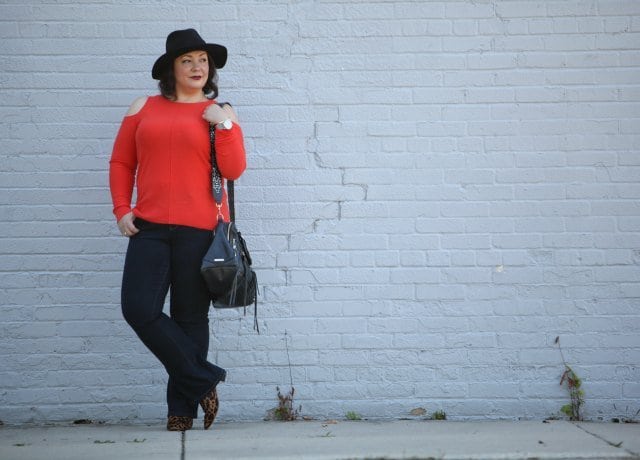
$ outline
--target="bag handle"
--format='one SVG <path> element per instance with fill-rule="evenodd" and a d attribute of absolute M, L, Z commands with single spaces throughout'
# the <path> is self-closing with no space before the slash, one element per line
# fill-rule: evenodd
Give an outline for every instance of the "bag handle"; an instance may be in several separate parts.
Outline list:
<path fill-rule="evenodd" d="M 211 161 L 212 171 L 212 187 L 213 195 L 217 205 L 218 211 L 218 218 L 222 218 L 222 207 L 223 189 L 224 183 L 218 167 L 215 149 L 215 127 L 210 123 L 209 125 Z M 227 180 L 227 192 L 230 217 L 230 222 L 235 222 L 234 184 L 234 180 Z M 217 104 L 221 107 L 231 104 L 225 103 Z"/>

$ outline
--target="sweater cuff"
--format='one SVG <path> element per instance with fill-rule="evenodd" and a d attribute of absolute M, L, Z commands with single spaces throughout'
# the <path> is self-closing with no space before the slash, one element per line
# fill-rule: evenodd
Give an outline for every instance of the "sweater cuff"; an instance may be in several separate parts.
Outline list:
<path fill-rule="evenodd" d="M 222 156 L 227 156 L 234 153 L 233 150 L 226 149 L 227 146 L 232 145 L 243 142 L 243 133 L 241 128 L 239 124 L 234 122 L 231 129 L 225 130 L 216 130 L 216 154 Z"/>
<path fill-rule="evenodd" d="M 128 214 L 132 210 L 130 206 L 121 206 L 114 208 L 113 212 L 116 218 L 116 221 L 119 222 L 122 218 L 124 215 Z"/>

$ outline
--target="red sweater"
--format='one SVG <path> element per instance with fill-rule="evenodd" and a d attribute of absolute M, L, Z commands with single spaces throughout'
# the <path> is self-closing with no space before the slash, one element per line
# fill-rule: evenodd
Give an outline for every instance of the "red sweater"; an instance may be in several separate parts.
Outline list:
<path fill-rule="evenodd" d="M 156 223 L 182 225 L 205 229 L 213 229 L 217 222 L 217 211 L 211 188 L 211 168 L 208 123 L 202 117 L 205 108 L 216 101 L 185 103 L 173 102 L 160 95 L 149 97 L 140 111 L 124 118 L 116 138 L 110 162 L 110 188 L 114 207 L 113 211 L 118 221 L 132 209 L 135 216 Z M 236 180 L 245 169 L 246 163 L 242 129 L 235 122 L 231 130 L 216 130 L 215 146 L 217 163 L 221 174 L 224 178 Z M 223 215 L 229 220 L 226 192 L 223 198 Z M 135 207 L 131 208 L 134 181 L 136 185 L 137 197 Z"/>

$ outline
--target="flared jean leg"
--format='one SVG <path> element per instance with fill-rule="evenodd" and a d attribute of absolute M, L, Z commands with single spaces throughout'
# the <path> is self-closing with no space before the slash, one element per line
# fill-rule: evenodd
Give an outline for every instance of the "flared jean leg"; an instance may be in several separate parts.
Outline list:
<path fill-rule="evenodd" d="M 202 360 L 207 361 L 210 334 L 208 316 L 210 301 L 208 289 L 200 273 L 201 261 L 211 242 L 211 232 L 187 227 L 182 227 L 180 232 L 175 232 L 172 242 L 171 257 L 172 266 L 180 268 L 172 271 L 170 294 L 170 316 L 176 322 L 186 335 L 190 337 L 198 348 Z M 168 415 L 186 415 L 197 418 L 198 403 L 186 399 L 179 394 L 171 377 L 167 385 Z"/>
<path fill-rule="evenodd" d="M 166 395 L 168 411 L 168 415 L 173 415 L 188 416 L 192 418 L 197 418 L 198 410 L 198 401 L 193 401 L 181 395 L 170 375 L 167 384 L 167 395 Z M 193 324 L 186 322 L 176 321 L 185 334 L 189 336 L 197 345 L 203 360 L 206 360 L 207 356 L 209 342 L 208 329 L 208 322 L 203 326 L 199 324 Z M 206 337 L 202 330 L 206 328 Z"/>
<path fill-rule="evenodd" d="M 176 321 L 162 312 L 165 298 L 172 280 L 172 274 L 181 268 L 173 264 L 171 254 L 176 234 L 187 227 L 183 227 L 151 224 L 142 226 L 141 231 L 130 239 L 124 268 L 122 290 L 122 306 L 123 316 L 149 350 L 160 360 L 169 375 L 173 387 L 179 397 L 196 404 L 215 385 L 224 378 L 225 370 L 206 361 L 206 353 L 203 354 L 202 344 L 190 337 Z"/>

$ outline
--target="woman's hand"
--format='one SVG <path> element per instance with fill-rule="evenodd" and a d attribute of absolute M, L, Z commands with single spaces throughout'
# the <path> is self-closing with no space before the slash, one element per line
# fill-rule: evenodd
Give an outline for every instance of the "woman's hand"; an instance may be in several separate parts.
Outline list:
<path fill-rule="evenodd" d="M 120 219 L 117 224 L 120 231 L 123 236 L 130 237 L 134 235 L 140 231 L 136 228 L 134 224 L 135 217 L 133 212 L 129 212 Z"/>
<path fill-rule="evenodd" d="M 217 124 L 222 122 L 227 119 L 231 119 L 233 123 L 238 123 L 237 117 L 233 109 L 230 105 L 226 104 L 222 107 L 217 104 L 212 104 L 207 107 L 203 113 L 203 118 L 212 124 Z"/>

